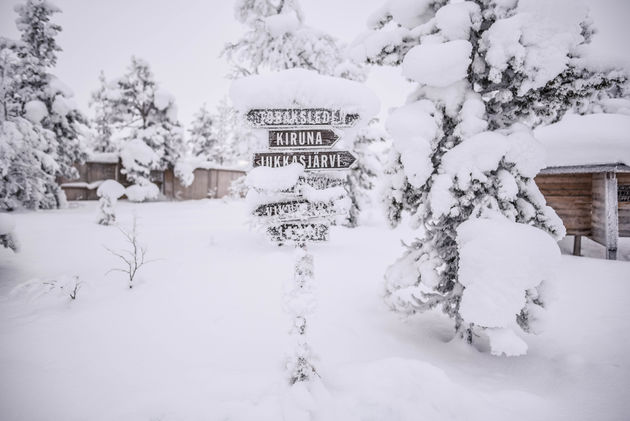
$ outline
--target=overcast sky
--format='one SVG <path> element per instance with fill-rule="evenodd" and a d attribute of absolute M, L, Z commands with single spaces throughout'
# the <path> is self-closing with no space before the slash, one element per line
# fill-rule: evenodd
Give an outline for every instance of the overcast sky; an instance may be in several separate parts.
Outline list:
<path fill-rule="evenodd" d="M 183 122 L 187 123 L 193 114 L 205 101 L 211 110 L 229 90 L 229 80 L 223 78 L 228 71 L 227 63 L 219 55 L 224 43 L 238 39 L 244 28 L 234 20 L 233 0 L 52 0 L 63 12 L 54 18 L 64 29 L 57 40 L 63 49 L 54 73 L 74 90 L 80 107 L 87 112 L 90 92 L 97 87 L 98 72 L 102 69 L 109 79 L 123 74 L 132 54 L 149 61 L 157 79 L 163 87 L 175 95 Z M 307 24 L 325 31 L 348 43 L 364 30 L 367 17 L 382 4 L 384 0 L 301 0 Z M 591 6 L 592 14 L 600 31 L 592 49 L 604 59 L 613 60 L 630 68 L 630 48 L 626 45 L 630 37 L 630 0 L 583 0 Z M 393 80 L 400 70 L 375 68 L 367 83 L 381 98 L 384 109 L 401 103 L 408 92 L 404 82 Z M 14 5 L 21 2 L 14 0 L 0 0 L 0 35 L 16 38 Z"/>

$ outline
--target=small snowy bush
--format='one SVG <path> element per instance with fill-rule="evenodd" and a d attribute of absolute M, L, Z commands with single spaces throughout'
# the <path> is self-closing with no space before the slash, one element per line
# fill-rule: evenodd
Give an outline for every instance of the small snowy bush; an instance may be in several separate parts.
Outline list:
<path fill-rule="evenodd" d="M 97 188 L 97 194 L 99 197 L 99 208 L 101 212 L 98 223 L 102 225 L 111 225 L 116 222 L 115 207 L 116 202 L 125 192 L 125 188 L 120 184 L 114 180 L 106 180 Z"/>
<path fill-rule="evenodd" d="M 19 251 L 18 250 L 18 246 L 16 238 L 14 233 L 15 223 L 13 217 L 5 213 L 0 213 L 0 246 L 11 249 L 15 252 Z"/>

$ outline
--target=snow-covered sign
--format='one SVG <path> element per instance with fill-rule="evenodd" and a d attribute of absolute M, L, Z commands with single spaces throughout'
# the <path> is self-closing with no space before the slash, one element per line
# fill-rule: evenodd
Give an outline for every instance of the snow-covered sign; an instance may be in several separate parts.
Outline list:
<path fill-rule="evenodd" d="M 284 223 L 280 225 L 274 225 L 267 228 L 267 233 L 273 241 L 280 242 L 292 242 L 298 244 L 304 244 L 307 242 L 314 242 L 327 241 L 329 228 L 328 224 L 320 223 L 298 223 L 294 224 Z"/>
<path fill-rule="evenodd" d="M 255 127 L 264 127 L 268 128 L 279 127 L 318 126 L 351 127 L 359 120 L 359 115 L 347 113 L 341 110 L 335 110 L 320 108 L 310 108 L 308 109 L 253 109 L 248 112 L 246 116 L 247 120 Z"/>
<path fill-rule="evenodd" d="M 258 207 L 254 212 L 255 216 L 266 217 L 280 221 L 293 221 L 300 220 L 304 218 L 315 218 L 320 217 L 333 216 L 337 214 L 335 208 L 328 203 L 324 202 L 312 202 L 302 199 L 291 201 L 265 204 Z"/>
<path fill-rule="evenodd" d="M 323 152 L 317 151 L 289 152 L 264 152 L 254 154 L 253 167 L 265 166 L 273 168 L 284 167 L 296 163 L 302 164 L 305 170 L 330 170 L 349 169 L 357 159 L 348 151 L 336 150 Z"/>
<path fill-rule="evenodd" d="M 269 148 L 290 148 L 294 149 L 307 148 L 328 148 L 333 146 L 338 141 L 339 137 L 334 131 L 327 129 L 307 129 L 305 130 L 292 129 L 288 130 L 269 130 Z"/>

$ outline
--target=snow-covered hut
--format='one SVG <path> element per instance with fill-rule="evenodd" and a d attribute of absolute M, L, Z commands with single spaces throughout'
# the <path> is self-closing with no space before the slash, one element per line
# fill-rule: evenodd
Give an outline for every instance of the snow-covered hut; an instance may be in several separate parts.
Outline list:
<path fill-rule="evenodd" d="M 618 237 L 630 237 L 630 116 L 617 114 L 593 114 L 591 115 L 569 115 L 559 122 L 536 130 L 535 134 L 545 147 L 547 156 L 546 166 L 536 178 L 536 182 L 549 205 L 553 207 L 563 221 L 569 235 L 574 235 L 574 254 L 580 255 L 581 237 L 586 236 L 605 247 L 607 259 L 616 259 Z"/>

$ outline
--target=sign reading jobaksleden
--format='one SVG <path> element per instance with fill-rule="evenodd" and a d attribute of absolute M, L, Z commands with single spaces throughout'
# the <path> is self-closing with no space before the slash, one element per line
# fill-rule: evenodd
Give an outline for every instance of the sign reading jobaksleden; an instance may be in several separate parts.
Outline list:
<path fill-rule="evenodd" d="M 312 108 L 310 109 L 254 109 L 249 111 L 246 116 L 247 120 L 255 127 L 261 128 L 284 127 L 312 126 L 352 127 L 359 120 L 359 114 L 354 114 L 346 113 L 340 110 L 334 110 L 322 108 Z"/>

